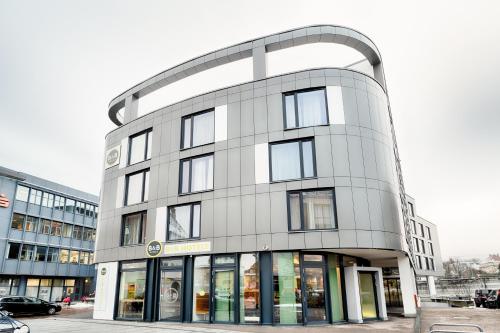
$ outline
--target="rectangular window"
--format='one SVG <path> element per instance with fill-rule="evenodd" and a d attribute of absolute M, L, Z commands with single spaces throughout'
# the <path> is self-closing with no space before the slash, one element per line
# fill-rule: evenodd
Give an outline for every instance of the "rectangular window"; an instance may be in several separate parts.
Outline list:
<path fill-rule="evenodd" d="M 127 215 L 123 217 L 122 228 L 122 239 L 121 244 L 122 246 L 138 244 L 143 244 L 145 240 L 145 232 L 147 220 L 147 215 L 146 211 L 141 213 Z"/>
<path fill-rule="evenodd" d="M 75 205 L 75 201 L 71 199 L 66 199 L 65 202 L 65 212 L 70 213 L 74 213 Z"/>
<path fill-rule="evenodd" d="M 89 252 L 82 251 L 80 254 L 80 256 L 79 263 L 82 264 L 88 265 L 89 263 Z"/>
<path fill-rule="evenodd" d="M 431 258 L 429 258 L 429 259 L 431 266 L 431 270 L 434 271 L 435 271 L 435 269 L 434 260 Z"/>
<path fill-rule="evenodd" d="M 418 269 L 422 269 L 422 264 L 421 257 L 417 255 L 416 257 L 417 267 Z"/>
<path fill-rule="evenodd" d="M 143 316 L 146 282 L 146 262 L 138 262 L 136 263 L 122 263 L 120 272 L 119 295 L 119 302 L 118 306 L 117 317 L 123 319 L 131 319 L 142 320 Z"/>
<path fill-rule="evenodd" d="M 39 230 L 40 235 L 41 234 L 45 234 L 48 235 L 50 234 L 51 220 L 41 219 Z"/>
<path fill-rule="evenodd" d="M 428 239 L 431 240 L 432 240 L 431 236 L 431 232 L 430 227 L 426 226 L 427 236 Z"/>
<path fill-rule="evenodd" d="M 22 246 L 20 259 L 25 261 L 29 261 L 33 260 L 34 254 L 34 245 L 24 244 Z"/>
<path fill-rule="evenodd" d="M 410 202 L 408 202 L 409 209 L 410 215 L 411 217 L 415 217 L 414 211 L 414 207 L 412 203 Z"/>
<path fill-rule="evenodd" d="M 11 228 L 17 230 L 22 231 L 24 226 L 25 215 L 14 213 L 12 217 Z"/>
<path fill-rule="evenodd" d="M 29 188 L 21 185 L 18 185 L 17 189 L 16 190 L 16 200 L 22 201 L 24 202 L 28 202 L 29 194 Z"/>
<path fill-rule="evenodd" d="M 181 145 L 181 149 L 189 148 L 211 143 L 214 143 L 215 123 L 215 111 L 213 110 L 190 115 L 182 118 Z"/>
<path fill-rule="evenodd" d="M 75 239 L 80 240 L 82 237 L 82 227 L 80 226 L 74 225 L 73 228 L 73 232 L 72 237 Z"/>
<path fill-rule="evenodd" d="M 336 228 L 335 194 L 333 189 L 328 190 L 302 191 L 292 191 L 288 193 L 289 230 L 305 230 L 328 229 Z"/>
<path fill-rule="evenodd" d="M 213 190 L 213 162 L 214 156 L 212 153 L 211 155 L 207 155 L 181 160 L 180 165 L 180 180 L 179 193 L 189 193 L 209 190 Z"/>
<path fill-rule="evenodd" d="M 91 241 L 92 239 L 93 229 L 89 228 L 84 228 L 83 231 L 83 240 L 86 241 Z"/>
<path fill-rule="evenodd" d="M 429 251 L 432 256 L 434 256 L 433 244 L 429 242 L 428 245 Z"/>
<path fill-rule="evenodd" d="M 279 253 L 273 253 L 273 279 L 274 301 L 274 322 L 277 324 L 295 324 L 303 322 L 302 300 L 301 293 L 301 277 L 299 259 L 299 252 L 281 252 Z"/>
<path fill-rule="evenodd" d="M 419 227 L 420 235 L 421 237 L 425 237 L 424 230 L 424 226 L 420 223 L 419 222 Z"/>
<path fill-rule="evenodd" d="M 125 205 L 130 205 L 139 203 L 144 202 L 148 200 L 149 184 L 149 168 L 132 174 L 126 175 L 126 184 L 125 201 Z"/>
<path fill-rule="evenodd" d="M 240 296 L 240 323 L 253 323 L 258 324 L 260 321 L 260 293 L 259 263 L 257 254 L 253 253 L 248 254 L 241 254 L 239 263 L 240 267 L 239 273 L 240 287 L 239 298 Z"/>
<path fill-rule="evenodd" d="M 418 239 L 417 238 L 413 238 L 414 246 L 414 247 L 416 251 L 416 252 L 420 252 L 420 244 Z"/>
<path fill-rule="evenodd" d="M 37 230 L 39 217 L 28 216 L 26 218 L 25 227 L 25 231 L 28 232 L 36 232 Z"/>
<path fill-rule="evenodd" d="M 69 257 L 69 250 L 65 249 L 60 249 L 59 256 L 60 263 L 64 263 L 62 264 L 68 263 Z"/>
<path fill-rule="evenodd" d="M 421 252 L 425 254 L 426 252 L 425 248 L 425 244 L 424 240 L 420 240 L 421 248 Z"/>
<path fill-rule="evenodd" d="M 211 290 L 210 256 L 197 256 L 194 259 L 193 286 L 192 315 L 192 322 L 204 321 L 208 321 L 210 313 L 210 302 Z M 228 290 L 231 286 L 227 286 Z"/>
<path fill-rule="evenodd" d="M 303 140 L 274 143 L 270 143 L 270 153 L 271 177 L 272 181 L 291 180 L 312 177 L 316 176 L 315 156 L 314 147 L 314 139 L 303 139 Z"/>
<path fill-rule="evenodd" d="M 185 205 L 169 207 L 168 216 L 168 240 L 174 240 L 194 238 L 200 237 L 200 211 L 201 203 L 194 203 Z"/>
<path fill-rule="evenodd" d="M 65 198 L 57 195 L 54 198 L 54 206 L 55 210 L 63 211 L 65 206 Z"/>
<path fill-rule="evenodd" d="M 64 223 L 63 226 L 62 232 L 62 236 L 65 237 L 71 238 L 72 236 L 73 226 L 70 224 Z"/>
<path fill-rule="evenodd" d="M 86 217 L 93 218 L 94 214 L 94 206 L 89 204 L 86 204 L 85 213 Z"/>
<path fill-rule="evenodd" d="M 94 218 L 97 219 L 98 217 L 98 212 L 99 208 L 100 207 L 96 206 L 94 208 Z"/>
<path fill-rule="evenodd" d="M 31 189 L 30 194 L 29 203 L 37 205 L 40 205 L 41 203 L 42 195 L 42 191 L 34 189 Z"/>
<path fill-rule="evenodd" d="M 35 261 L 45 261 L 46 259 L 47 247 L 41 246 L 37 246 L 36 251 L 35 257 Z"/>
<path fill-rule="evenodd" d="M 75 211 L 77 214 L 84 215 L 85 211 L 85 204 L 81 202 L 77 201 L 76 204 Z"/>
<path fill-rule="evenodd" d="M 71 250 L 70 253 L 70 263 L 73 264 L 78 264 L 79 260 L 79 251 L 75 250 Z"/>
<path fill-rule="evenodd" d="M 47 258 L 47 262 L 58 262 L 59 253 L 59 249 L 57 248 L 50 248 L 48 249 Z"/>
<path fill-rule="evenodd" d="M 413 229 L 413 233 L 416 235 L 417 234 L 417 230 L 416 223 L 413 219 L 411 222 L 412 222 Z"/>
<path fill-rule="evenodd" d="M 42 198 L 42 206 L 50 208 L 52 208 L 54 204 L 54 195 L 50 193 L 44 192 Z"/>
<path fill-rule="evenodd" d="M 147 130 L 134 135 L 129 137 L 129 152 L 128 165 L 130 165 L 147 160 L 151 158 L 152 136 L 152 130 L 151 128 Z"/>
<path fill-rule="evenodd" d="M 16 259 L 16 261 L 19 257 L 19 253 L 21 245 L 20 243 L 8 243 L 9 246 L 7 258 L 10 259 Z"/>
<path fill-rule="evenodd" d="M 61 236 L 62 232 L 62 223 L 60 222 L 52 221 L 51 226 L 51 235 L 54 236 Z"/>
<path fill-rule="evenodd" d="M 323 125 L 328 125 L 328 117 L 326 97 L 326 91 L 324 87 L 319 89 L 311 89 L 304 91 L 293 92 L 284 94 L 284 120 L 286 129 Z"/>

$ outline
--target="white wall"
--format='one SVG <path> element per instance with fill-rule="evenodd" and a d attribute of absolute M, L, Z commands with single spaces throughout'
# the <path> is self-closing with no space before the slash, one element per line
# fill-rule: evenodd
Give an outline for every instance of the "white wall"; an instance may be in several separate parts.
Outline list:
<path fill-rule="evenodd" d="M 328 115 L 330 124 L 345 124 L 344 110 L 343 103 L 342 88 L 339 86 L 327 86 Z"/>
<path fill-rule="evenodd" d="M 156 240 L 162 242 L 166 241 L 167 223 L 167 207 L 158 207 L 156 210 L 156 216 L 155 233 L 154 240 Z"/>
<path fill-rule="evenodd" d="M 264 143 L 260 144 L 255 144 L 255 180 L 256 184 L 269 183 L 269 152 L 268 143 Z"/>
<path fill-rule="evenodd" d="M 400 284 L 403 302 L 404 314 L 405 317 L 416 317 L 416 306 L 415 302 L 416 288 L 415 279 L 414 275 L 413 270 L 410 265 L 409 259 L 405 255 L 405 257 L 398 258 L 398 265 L 400 277 Z"/>
<path fill-rule="evenodd" d="M 215 142 L 217 142 L 227 140 L 227 105 L 223 105 L 215 107 Z"/>
<path fill-rule="evenodd" d="M 97 266 L 97 274 L 96 291 L 93 318 L 96 319 L 102 319 L 113 320 L 117 280 L 118 270 L 118 262 L 110 262 L 106 263 L 99 263 Z M 106 271 L 106 274 L 102 275 L 102 270 L 104 267 Z"/>

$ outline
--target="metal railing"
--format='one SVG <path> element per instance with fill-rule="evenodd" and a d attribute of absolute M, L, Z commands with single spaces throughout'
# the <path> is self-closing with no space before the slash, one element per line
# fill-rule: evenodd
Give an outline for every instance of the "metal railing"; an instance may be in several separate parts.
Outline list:
<path fill-rule="evenodd" d="M 477 331 L 475 329 L 479 330 L 476 332 L 484 332 L 484 331 L 481 326 L 473 324 L 461 324 L 439 323 L 435 323 L 430 326 L 429 331 L 431 333 L 472 333 Z M 453 328 L 460 328 L 473 329 L 472 331 L 468 330 L 467 331 L 461 330 L 451 329 L 443 329 L 446 328 Z"/>

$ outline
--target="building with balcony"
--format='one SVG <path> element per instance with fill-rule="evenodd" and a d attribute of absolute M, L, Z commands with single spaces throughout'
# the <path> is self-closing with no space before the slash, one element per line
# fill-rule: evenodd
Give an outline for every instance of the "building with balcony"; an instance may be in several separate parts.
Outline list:
<path fill-rule="evenodd" d="M 68 296 L 75 300 L 94 291 L 95 283 L 94 247 L 98 209 L 98 197 L 84 192 L 27 174 L 0 167 L 0 266 L 0 295 L 22 295 L 40 298 L 47 301 L 61 301 L 63 297 Z"/>
<path fill-rule="evenodd" d="M 118 127 L 106 136 L 105 165 L 101 194 L 101 209 L 96 246 L 97 279 L 94 318 L 129 320 L 290 325 L 385 320 L 388 316 L 384 288 L 387 270 L 396 270 L 403 315 L 416 315 L 415 298 L 416 291 L 408 209 L 380 52 L 368 37 L 352 29 L 329 25 L 300 28 L 259 38 L 206 54 L 171 68 L 136 85 L 113 99 L 109 106 L 109 117 Z M 191 97 L 139 117 L 142 99 L 174 83 L 206 70 L 248 58 L 252 61 L 253 80 Z M 274 52 L 303 45 L 335 42 L 355 50 L 364 57 L 356 66 L 312 68 L 271 76 L 267 70 L 267 56 Z"/>

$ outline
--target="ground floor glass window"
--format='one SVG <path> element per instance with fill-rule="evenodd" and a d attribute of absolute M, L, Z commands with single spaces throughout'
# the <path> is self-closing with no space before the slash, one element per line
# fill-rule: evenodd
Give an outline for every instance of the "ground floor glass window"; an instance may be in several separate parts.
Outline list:
<path fill-rule="evenodd" d="M 135 262 L 131 263 L 122 263 L 120 275 L 120 287 L 119 296 L 118 313 L 117 317 L 123 319 L 143 319 L 145 290 L 146 282 L 146 262 Z"/>
<path fill-rule="evenodd" d="M 331 311 L 332 321 L 340 321 L 344 320 L 343 298 L 342 293 L 342 279 L 341 270 L 340 259 L 338 255 L 331 254 L 328 255 L 329 285 L 330 289 Z"/>
<path fill-rule="evenodd" d="M 280 324 L 295 324 L 303 322 L 302 303 L 301 280 L 299 261 L 299 252 L 273 253 L 273 277 L 274 311 L 274 322 Z"/>
<path fill-rule="evenodd" d="M 192 321 L 208 321 L 210 313 L 210 256 L 201 256 L 195 257 L 194 264 L 193 287 L 193 304 Z"/>
<path fill-rule="evenodd" d="M 240 294 L 240 323 L 260 323 L 260 288 L 259 267 L 259 263 L 257 254 L 242 254 L 240 258 L 239 282 Z"/>

